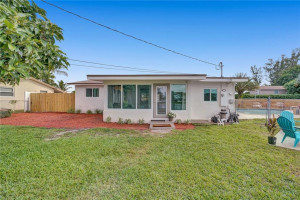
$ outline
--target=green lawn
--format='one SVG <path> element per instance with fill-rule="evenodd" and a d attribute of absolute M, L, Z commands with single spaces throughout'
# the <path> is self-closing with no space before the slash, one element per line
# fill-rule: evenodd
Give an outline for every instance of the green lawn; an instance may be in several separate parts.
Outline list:
<path fill-rule="evenodd" d="M 281 148 L 268 145 L 262 120 L 248 120 L 236 125 L 222 127 L 214 126 L 198 126 L 193 130 L 175 131 L 171 134 L 157 136 L 126 130 L 102 129 L 92 129 L 72 134 L 68 134 L 56 140 L 49 141 L 44 140 L 63 130 L 26 127 L 0 126 L 0 199 L 142 199 L 254 199 L 300 199 L 300 152 Z"/>

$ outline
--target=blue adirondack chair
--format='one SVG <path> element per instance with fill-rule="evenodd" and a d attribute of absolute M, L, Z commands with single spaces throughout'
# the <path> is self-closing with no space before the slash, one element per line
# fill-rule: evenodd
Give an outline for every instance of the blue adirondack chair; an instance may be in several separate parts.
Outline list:
<path fill-rule="evenodd" d="M 293 122 L 289 119 L 285 117 L 281 116 L 277 119 L 277 121 L 280 127 L 285 134 L 282 140 L 282 144 L 286 137 L 296 138 L 295 139 L 294 147 L 296 147 L 298 143 L 300 140 L 300 131 L 296 131 L 297 129 L 295 127 Z"/>
<path fill-rule="evenodd" d="M 293 127 L 294 127 L 298 129 L 300 129 L 300 127 L 296 127 L 296 123 L 295 125 L 296 122 L 300 122 L 300 121 L 298 121 L 294 120 L 294 116 L 292 112 L 286 111 L 284 111 L 280 113 L 280 116 L 284 117 L 291 121 L 293 123 Z"/>

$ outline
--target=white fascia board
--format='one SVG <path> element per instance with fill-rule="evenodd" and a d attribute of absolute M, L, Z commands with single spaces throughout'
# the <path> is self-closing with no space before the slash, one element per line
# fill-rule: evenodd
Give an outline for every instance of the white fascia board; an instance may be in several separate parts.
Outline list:
<path fill-rule="evenodd" d="M 215 78 L 217 79 L 211 79 L 199 80 L 202 82 L 228 82 L 226 83 L 231 82 L 236 82 L 234 83 L 241 82 L 246 82 L 249 80 L 247 79 L 237 79 L 225 78 L 219 79 Z"/>
<path fill-rule="evenodd" d="M 87 79 L 92 80 L 103 80 L 101 81 L 110 80 L 203 80 L 207 78 L 204 76 L 123 76 L 111 76 L 107 77 L 103 76 L 88 76 Z"/>

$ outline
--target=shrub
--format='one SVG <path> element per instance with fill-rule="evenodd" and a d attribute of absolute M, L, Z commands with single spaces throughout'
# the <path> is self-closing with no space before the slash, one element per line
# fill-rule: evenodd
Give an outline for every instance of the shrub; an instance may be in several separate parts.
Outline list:
<path fill-rule="evenodd" d="M 117 123 L 119 124 L 123 124 L 124 123 L 122 118 L 119 118 Z"/>
<path fill-rule="evenodd" d="M 87 110 L 87 114 L 92 114 L 94 113 L 90 110 Z"/>
<path fill-rule="evenodd" d="M 80 114 L 81 113 L 81 109 L 77 109 L 76 112 L 76 113 Z"/>
<path fill-rule="evenodd" d="M 102 114 L 103 112 L 104 111 L 100 109 L 96 109 L 95 112 L 97 114 Z"/>
<path fill-rule="evenodd" d="M 131 119 L 125 119 L 124 123 L 129 124 L 131 124 L 132 123 Z"/>
<path fill-rule="evenodd" d="M 6 110 L 0 110 L 0 118 L 3 118 L 10 117 L 12 113 L 12 110 L 8 109 L 4 109 Z"/>
<path fill-rule="evenodd" d="M 141 124 L 139 125 L 144 124 L 144 119 L 139 119 L 138 122 L 138 124 Z"/>
<path fill-rule="evenodd" d="M 175 123 L 180 124 L 182 124 L 182 120 L 181 119 L 177 119 L 175 122 Z"/>
<path fill-rule="evenodd" d="M 112 118 L 109 116 L 106 118 L 106 123 L 110 123 Z"/>
<path fill-rule="evenodd" d="M 191 120 L 188 119 L 184 121 L 184 124 L 191 124 Z"/>
<path fill-rule="evenodd" d="M 243 94 L 242 97 L 244 99 L 251 99 L 256 97 L 257 98 L 263 98 L 267 99 L 270 95 L 271 99 L 300 99 L 300 94 L 281 94 L 265 95 L 257 95 L 247 94 Z M 237 100 L 237 95 L 236 98 Z"/>
<path fill-rule="evenodd" d="M 69 108 L 67 111 L 67 113 L 75 113 L 75 110 L 73 108 Z"/>

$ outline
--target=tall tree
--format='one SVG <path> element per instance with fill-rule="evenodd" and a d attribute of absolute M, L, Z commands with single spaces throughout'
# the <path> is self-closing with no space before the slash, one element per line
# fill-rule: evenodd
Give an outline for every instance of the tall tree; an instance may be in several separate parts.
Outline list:
<path fill-rule="evenodd" d="M 262 67 L 256 67 L 256 65 L 252 66 L 251 66 L 250 70 L 252 75 L 252 80 L 260 85 L 262 82 L 263 78 L 263 74 Z"/>
<path fill-rule="evenodd" d="M 284 87 L 286 88 L 288 94 L 300 94 L 300 80 L 295 79 L 285 84 L 284 83 Z"/>
<path fill-rule="evenodd" d="M 281 56 L 281 59 L 274 61 L 273 59 L 269 59 L 269 60 L 268 64 L 267 62 L 264 68 L 268 75 L 269 80 L 272 86 L 273 85 L 283 85 L 297 77 L 298 75 L 294 70 L 293 72 L 293 68 L 298 69 L 296 66 L 298 65 L 300 58 L 300 48 L 298 48 L 292 51 L 291 57 L 287 57 L 284 55 Z M 286 76 L 288 73 L 291 76 Z M 285 76 L 285 78 L 282 78 L 282 76 Z"/>
<path fill-rule="evenodd" d="M 50 21 L 46 16 L 46 11 L 38 7 L 32 0 L 32 4 L 27 0 L 1 0 L 0 5 L 0 69 L 0 82 L 11 84 L 11 85 L 18 84 L 21 78 L 33 77 L 42 80 L 43 72 L 54 73 L 54 72 L 68 69 L 69 64 L 66 55 L 55 43 L 63 40 L 62 29 Z"/>
<path fill-rule="evenodd" d="M 59 80 L 57 84 L 56 84 L 58 88 L 64 91 L 66 91 L 72 87 L 69 87 L 67 84 L 67 83 L 62 80 L 60 80 L 60 82 Z"/>
<path fill-rule="evenodd" d="M 249 78 L 247 82 L 241 82 L 236 84 L 235 89 L 238 94 L 238 98 L 241 98 L 244 92 L 247 91 L 251 91 L 256 89 L 260 86 L 259 85 L 258 83 L 253 81 L 250 79 Z M 247 74 L 245 73 L 237 73 L 235 76 L 235 77 L 240 78 L 247 78 Z"/>

